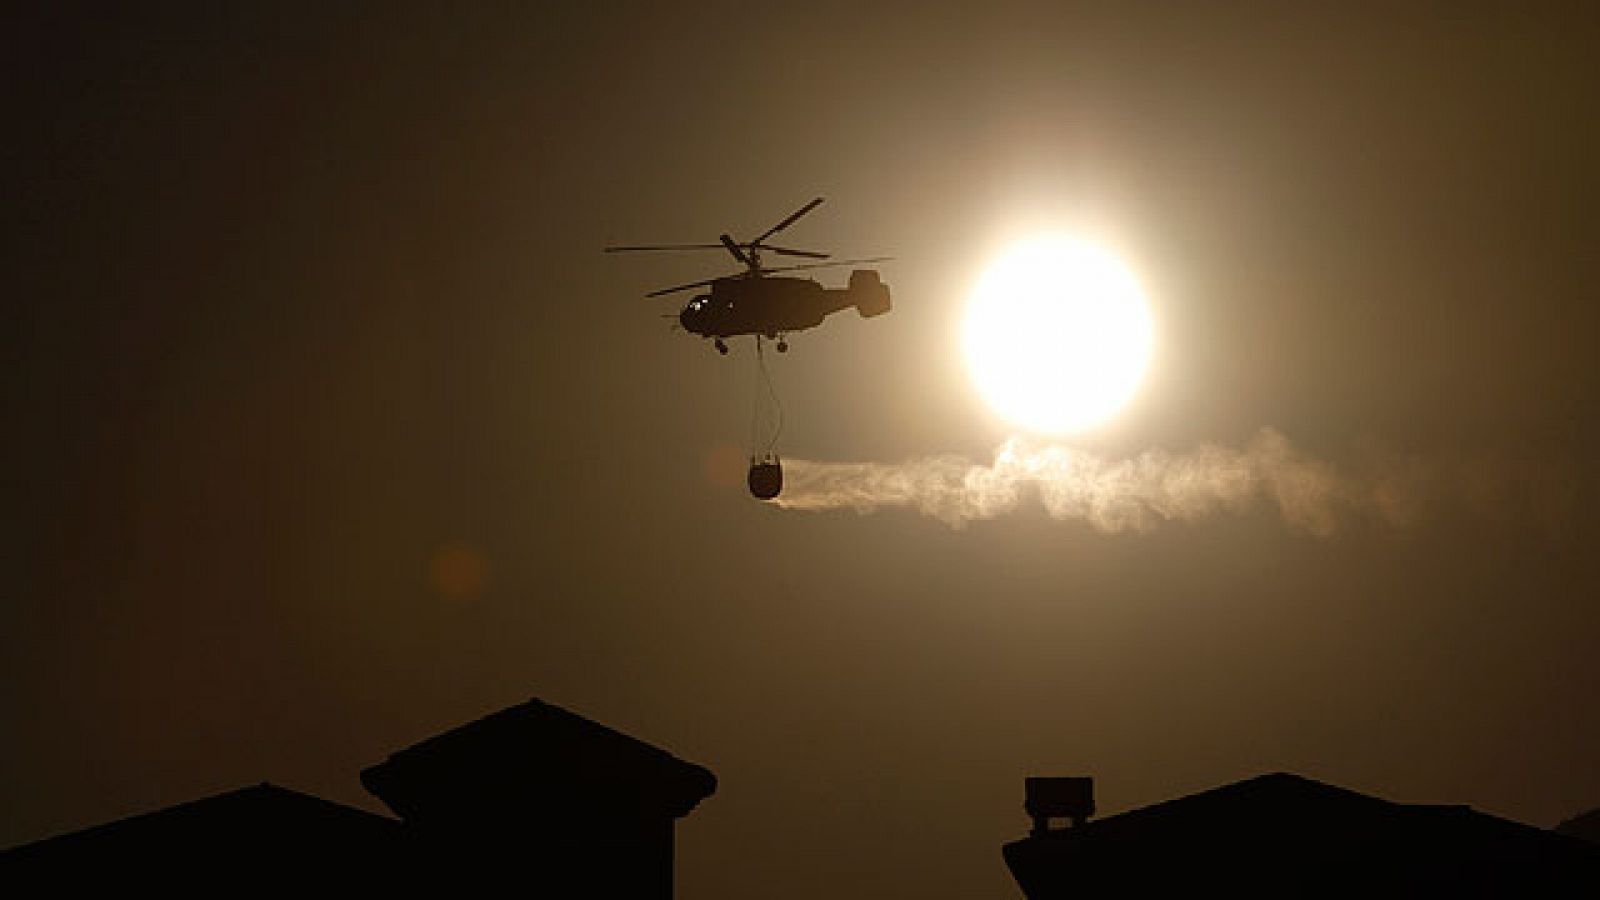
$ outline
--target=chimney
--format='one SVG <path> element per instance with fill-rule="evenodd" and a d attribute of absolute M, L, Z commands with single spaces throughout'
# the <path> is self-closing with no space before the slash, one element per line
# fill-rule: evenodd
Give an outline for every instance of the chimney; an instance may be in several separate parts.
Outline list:
<path fill-rule="evenodd" d="M 1055 830 L 1050 827 L 1051 819 L 1065 819 L 1074 827 L 1080 826 L 1095 813 L 1092 777 L 1026 777 L 1025 782 L 1025 810 L 1033 821 L 1032 836 L 1043 836 Z"/>
<path fill-rule="evenodd" d="M 1033 823 L 1028 837 L 1005 844 L 1001 850 L 1007 866 L 1028 900 L 1077 896 L 1094 887 L 1083 880 L 1081 868 L 1076 864 L 1092 846 L 1096 828 L 1083 826 L 1095 812 L 1092 777 L 1027 777 L 1025 781 L 1025 810 Z M 1071 824 L 1052 828 L 1057 821 Z"/>

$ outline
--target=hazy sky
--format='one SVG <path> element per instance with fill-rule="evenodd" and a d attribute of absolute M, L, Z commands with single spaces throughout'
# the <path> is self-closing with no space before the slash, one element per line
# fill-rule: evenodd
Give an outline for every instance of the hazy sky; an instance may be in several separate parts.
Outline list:
<path fill-rule="evenodd" d="M 1289 4 L 1127 14 L 1047 5 L 805 4 L 770 13 L 746 4 L 375 6 L 361 11 L 209 4 L 107 12 L 53 4 L 6 16 L 4 208 L 5 599 L 0 608 L 0 844 L 9 845 L 264 779 L 373 809 L 355 774 L 396 748 L 535 694 L 712 767 L 721 786 L 678 830 L 683 897 L 1010 896 L 999 844 L 1024 833 L 1023 775 L 1094 774 L 1105 813 L 1271 770 L 1289 770 L 1400 801 L 1462 803 L 1543 826 L 1600 804 L 1598 477 L 1600 188 L 1600 25 L 1551 5 L 1308 14 Z M 758 505 L 713 462 L 746 443 L 754 374 L 747 346 L 725 359 L 657 316 L 677 308 L 643 291 L 724 271 L 717 257 L 607 258 L 605 243 L 750 237 L 818 193 L 829 201 L 785 236 L 795 246 L 898 257 L 881 267 L 897 308 L 866 322 L 849 312 L 795 339 L 774 368 L 788 420 L 779 451 L 798 458 L 887 462 L 950 453 L 985 462 L 1010 433 L 969 384 L 956 330 L 967 290 L 1006 243 L 1044 228 L 1075 227 L 1118 249 L 1148 288 L 1158 331 L 1154 367 L 1124 415 L 1072 445 L 1112 459 L 1206 443 L 1242 447 L 1265 427 L 1331 466 L 1400 459 L 1429 484 L 1417 519 L 1400 529 L 1357 518 L 1319 538 L 1262 509 L 1115 535 L 1047 516 L 1036 504 L 958 530 L 910 511 L 809 513 Z M 487 565 L 483 589 L 440 593 L 435 557 L 463 545 Z"/>

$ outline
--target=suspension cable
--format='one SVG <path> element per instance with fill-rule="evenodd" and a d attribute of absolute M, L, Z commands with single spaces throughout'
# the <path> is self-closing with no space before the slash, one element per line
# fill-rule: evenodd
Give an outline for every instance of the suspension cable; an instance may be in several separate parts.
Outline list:
<path fill-rule="evenodd" d="M 782 405 L 765 358 L 763 337 L 756 335 L 756 381 L 752 401 L 751 448 L 752 457 L 764 460 L 771 457 L 784 426 L 784 419 Z M 762 399 L 769 400 L 773 413 L 773 429 L 770 436 L 763 444 L 760 433 L 762 422 Z"/>

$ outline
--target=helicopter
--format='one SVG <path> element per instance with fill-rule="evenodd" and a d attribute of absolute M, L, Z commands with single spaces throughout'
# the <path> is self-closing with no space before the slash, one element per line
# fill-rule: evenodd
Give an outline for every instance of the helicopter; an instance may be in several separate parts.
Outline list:
<path fill-rule="evenodd" d="M 864 319 L 883 315 L 892 309 L 888 287 L 873 269 L 853 269 L 846 288 L 826 288 L 811 278 L 787 276 L 773 277 L 775 273 L 874 263 L 889 260 L 889 256 L 780 266 L 765 266 L 762 254 L 822 260 L 832 259 L 830 254 L 777 246 L 766 242 L 825 202 L 819 196 L 752 240 L 740 243 L 727 233 L 720 234 L 718 243 L 609 246 L 603 249 L 606 253 L 701 250 L 712 249 L 725 250 L 744 267 L 744 271 L 651 291 L 646 297 L 657 297 L 709 286 L 709 292 L 695 295 L 674 317 L 686 332 L 712 339 L 719 354 L 728 354 L 727 338 L 750 335 L 775 341 L 778 352 L 787 352 L 787 334 L 816 327 L 831 314 L 853 306 Z"/>

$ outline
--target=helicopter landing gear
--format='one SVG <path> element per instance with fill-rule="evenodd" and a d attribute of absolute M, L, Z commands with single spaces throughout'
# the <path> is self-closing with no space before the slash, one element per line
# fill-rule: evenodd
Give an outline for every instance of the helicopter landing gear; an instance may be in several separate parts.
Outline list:
<path fill-rule="evenodd" d="M 721 339 L 719 338 L 714 341 L 714 345 L 719 354 L 723 355 L 727 355 L 729 351 L 728 345 Z"/>

